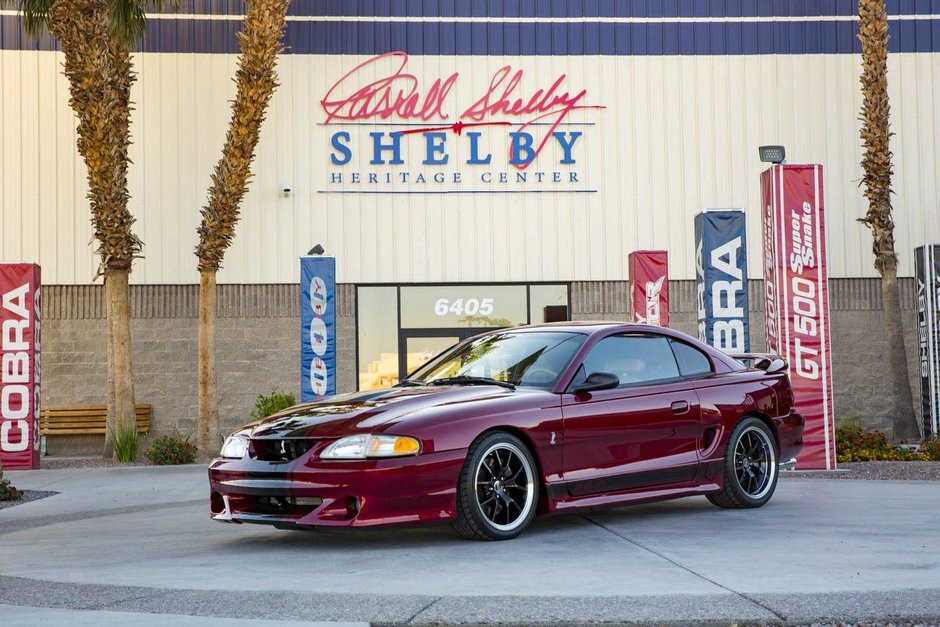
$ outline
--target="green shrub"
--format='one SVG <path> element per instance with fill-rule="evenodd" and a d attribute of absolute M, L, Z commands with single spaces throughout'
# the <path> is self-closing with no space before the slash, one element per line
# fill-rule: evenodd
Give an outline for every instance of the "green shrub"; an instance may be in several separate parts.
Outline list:
<path fill-rule="evenodd" d="M 156 438 L 146 453 L 146 457 L 155 465 L 168 465 L 189 464 L 194 462 L 198 452 L 195 444 L 191 442 L 188 436 L 184 437 L 180 435 L 165 435 Z"/>
<path fill-rule="evenodd" d="M 838 462 L 887 461 L 915 461 L 940 460 L 940 442 L 935 441 L 925 441 L 921 446 L 920 451 L 892 444 L 884 433 L 877 431 L 866 432 L 860 420 L 850 418 L 840 421 L 836 428 L 836 449 Z"/>
<path fill-rule="evenodd" d="M 922 443 L 920 451 L 928 460 L 935 461 L 940 461 L 940 437 L 934 436 L 936 437 L 926 440 Z"/>
<path fill-rule="evenodd" d="M 259 395 L 256 399 L 255 408 L 251 413 L 251 419 L 254 421 L 261 420 L 290 407 L 297 404 L 296 398 L 293 393 L 273 389 L 269 395 Z"/>
<path fill-rule="evenodd" d="M 853 413 L 848 413 L 841 416 L 837 421 L 837 432 L 840 430 L 846 434 L 853 435 L 859 435 L 865 432 L 865 426 L 860 417 Z"/>
<path fill-rule="evenodd" d="M 0 501 L 12 501 L 21 499 L 23 495 L 22 491 L 16 489 L 7 479 L 0 480 Z"/>
<path fill-rule="evenodd" d="M 136 459 L 140 443 L 140 436 L 137 431 L 136 423 L 132 421 L 118 423 L 116 430 L 110 431 L 111 439 L 115 454 L 118 460 L 123 463 L 128 463 Z"/>

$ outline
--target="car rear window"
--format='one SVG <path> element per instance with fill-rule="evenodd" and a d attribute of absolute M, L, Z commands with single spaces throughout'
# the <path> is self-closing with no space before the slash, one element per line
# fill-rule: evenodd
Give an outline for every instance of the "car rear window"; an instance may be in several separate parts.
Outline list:
<path fill-rule="evenodd" d="M 670 342 L 682 376 L 687 377 L 701 376 L 712 373 L 712 366 L 708 357 L 699 350 L 689 345 L 679 341 L 671 340 Z"/>

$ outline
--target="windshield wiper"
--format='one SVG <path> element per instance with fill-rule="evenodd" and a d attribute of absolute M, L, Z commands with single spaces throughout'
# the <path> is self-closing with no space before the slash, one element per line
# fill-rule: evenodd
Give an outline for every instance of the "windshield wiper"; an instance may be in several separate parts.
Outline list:
<path fill-rule="evenodd" d="M 409 379 L 402 379 L 397 383 L 395 387 L 425 386 L 429 385 L 427 382 Z"/>
<path fill-rule="evenodd" d="M 510 382 L 500 381 L 491 378 L 460 375 L 438 379 L 431 381 L 430 385 L 477 385 L 481 384 L 490 385 L 497 385 L 511 390 L 515 390 L 516 386 Z"/>

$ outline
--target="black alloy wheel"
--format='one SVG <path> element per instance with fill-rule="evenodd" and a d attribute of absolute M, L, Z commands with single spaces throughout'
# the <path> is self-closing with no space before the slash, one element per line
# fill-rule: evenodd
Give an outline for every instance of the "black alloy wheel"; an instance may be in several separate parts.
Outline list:
<path fill-rule="evenodd" d="M 456 528 L 459 533 L 467 538 L 486 540 L 504 540 L 517 536 L 528 526 L 535 515 L 538 498 L 538 485 L 536 479 L 536 465 L 528 448 L 519 438 L 505 432 L 493 432 L 483 436 L 471 446 L 459 479 Z"/>
<path fill-rule="evenodd" d="M 713 504 L 725 508 L 753 508 L 762 506 L 770 499 L 777 485 L 779 471 L 775 439 L 768 425 L 756 417 L 745 417 L 732 431 L 726 451 L 724 467 L 724 485 L 721 491 L 705 495 Z"/>

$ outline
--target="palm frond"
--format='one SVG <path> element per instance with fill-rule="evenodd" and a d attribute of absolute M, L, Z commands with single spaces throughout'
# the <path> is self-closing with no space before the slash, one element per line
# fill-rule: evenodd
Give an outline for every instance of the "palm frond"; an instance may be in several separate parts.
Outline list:
<path fill-rule="evenodd" d="M 24 17 L 24 28 L 27 34 L 32 35 L 38 35 L 48 24 L 49 12 L 55 1 L 56 0 L 20 0 L 18 3 L 18 9 Z"/>
<path fill-rule="evenodd" d="M 112 37 L 117 41 L 127 46 L 131 46 L 141 40 L 145 34 L 146 28 L 146 12 L 149 8 L 158 10 L 166 5 L 179 6 L 179 0 L 143 0 L 106 0 L 109 16 L 109 30 Z M 57 0 L 18 0 L 17 5 L 24 19 L 24 28 L 27 34 L 35 36 L 39 34 L 43 28 L 48 26 L 50 11 Z"/>

